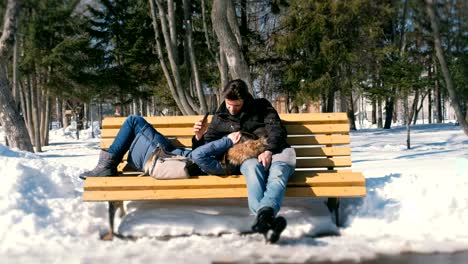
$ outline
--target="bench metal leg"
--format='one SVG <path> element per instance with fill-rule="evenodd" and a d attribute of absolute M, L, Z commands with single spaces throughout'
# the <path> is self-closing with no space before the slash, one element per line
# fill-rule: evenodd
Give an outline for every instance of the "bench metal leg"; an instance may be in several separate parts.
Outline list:
<path fill-rule="evenodd" d="M 339 213 L 340 199 L 338 198 L 328 198 L 326 205 L 331 213 L 335 213 L 335 219 L 337 228 L 338 227 L 342 226 L 341 225 L 339 217 L 340 216 Z"/>
<path fill-rule="evenodd" d="M 101 240 L 103 240 L 108 241 L 113 240 L 114 232 L 114 222 L 115 214 L 118 208 L 122 209 L 121 210 L 120 215 L 121 218 L 124 214 L 123 201 L 111 201 L 109 202 L 108 203 L 109 225 L 109 229 L 107 233 L 106 233 L 101 236 Z"/>

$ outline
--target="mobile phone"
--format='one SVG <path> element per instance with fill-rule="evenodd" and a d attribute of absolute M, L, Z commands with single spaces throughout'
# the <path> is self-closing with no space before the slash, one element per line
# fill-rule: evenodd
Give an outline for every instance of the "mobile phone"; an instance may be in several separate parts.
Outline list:
<path fill-rule="evenodd" d="M 208 111 L 206 114 L 205 112 L 204 118 L 203 116 L 202 123 L 203 123 L 207 120 L 209 113 Z"/>

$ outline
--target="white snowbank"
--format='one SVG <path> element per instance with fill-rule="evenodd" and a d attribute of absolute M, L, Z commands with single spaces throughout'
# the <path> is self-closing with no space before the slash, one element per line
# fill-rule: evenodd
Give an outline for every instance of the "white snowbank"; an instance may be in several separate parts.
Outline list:
<path fill-rule="evenodd" d="M 281 212 L 288 220 L 288 227 L 277 245 L 266 245 L 260 235 L 243 235 L 249 229 L 254 217 L 248 213 L 246 200 L 228 200 L 127 202 L 127 216 L 117 223 L 119 232 L 124 235 L 144 237 L 135 241 L 115 239 L 112 243 L 100 241 L 97 236 L 108 228 L 106 203 L 85 203 L 81 201 L 82 183 L 77 177 L 84 170 L 94 167 L 99 150 L 99 138 L 74 140 L 62 130 L 51 131 L 52 142 L 43 153 L 33 154 L 10 149 L 0 144 L 0 255 L 10 263 L 51 262 L 64 261 L 68 263 L 121 262 L 139 262 L 206 263 L 214 261 L 301 262 L 315 260 L 360 260 L 374 257 L 379 254 L 399 254 L 403 252 L 454 252 L 468 249 L 468 230 L 464 225 L 468 220 L 468 140 L 458 127 L 451 125 L 419 125 L 412 130 L 413 149 L 407 150 L 405 144 L 406 136 L 404 128 L 385 130 L 368 129 L 352 133 L 353 170 L 362 171 L 367 179 L 367 197 L 363 199 L 343 199 L 342 204 L 345 227 L 337 230 L 322 200 L 314 199 L 286 199 Z M 340 236 L 316 237 L 322 234 L 333 234 L 339 232 Z"/>

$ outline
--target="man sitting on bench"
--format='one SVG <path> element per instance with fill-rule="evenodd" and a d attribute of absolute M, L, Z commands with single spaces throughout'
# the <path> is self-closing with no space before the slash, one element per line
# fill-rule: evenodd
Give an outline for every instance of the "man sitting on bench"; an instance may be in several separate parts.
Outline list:
<path fill-rule="evenodd" d="M 214 115 L 210 125 L 206 128 L 206 123 L 200 121 L 195 124 L 194 156 L 195 162 L 204 156 L 198 155 L 197 147 L 210 148 L 205 143 L 214 141 L 229 135 L 231 138 L 237 137 L 230 133 L 241 131 L 252 133 L 262 131 L 266 134 L 257 136 L 266 136 L 266 150 L 256 157 L 245 160 L 240 167 L 240 172 L 245 176 L 248 192 L 248 201 L 250 210 L 257 216 L 252 227 L 253 231 L 263 234 L 267 240 L 273 243 L 279 239 L 281 232 L 286 228 L 286 220 L 282 216 L 276 217 L 280 209 L 289 177 L 295 172 L 296 157 L 294 149 L 290 147 L 286 140 L 287 133 L 277 112 L 267 100 L 262 98 L 256 100 L 249 92 L 246 83 L 241 80 L 233 80 L 227 84 L 223 91 L 224 102 L 220 106 Z M 200 162 L 196 163 L 206 172 L 212 172 Z"/>

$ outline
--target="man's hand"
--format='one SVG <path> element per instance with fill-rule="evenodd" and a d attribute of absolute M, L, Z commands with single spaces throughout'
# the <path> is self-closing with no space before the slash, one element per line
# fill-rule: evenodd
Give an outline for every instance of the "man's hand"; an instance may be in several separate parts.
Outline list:
<path fill-rule="evenodd" d="M 233 143 L 234 144 L 238 143 L 241 137 L 241 132 L 237 131 L 239 132 L 233 132 L 231 133 L 227 136 Z"/>
<path fill-rule="evenodd" d="M 261 163 L 264 167 L 266 169 L 270 166 L 272 159 L 272 152 L 268 150 L 267 150 L 263 152 L 258 156 L 258 162 Z"/>
<path fill-rule="evenodd" d="M 204 121 L 203 119 L 201 119 L 195 123 L 193 127 L 196 140 L 201 140 L 201 139 L 206 132 L 208 127 L 208 123 L 206 118 Z"/>

